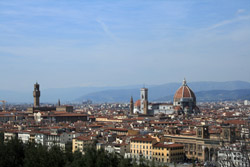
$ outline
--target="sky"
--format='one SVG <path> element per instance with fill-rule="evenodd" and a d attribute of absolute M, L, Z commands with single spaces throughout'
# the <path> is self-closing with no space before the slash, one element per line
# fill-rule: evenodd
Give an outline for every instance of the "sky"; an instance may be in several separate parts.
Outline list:
<path fill-rule="evenodd" d="M 250 82 L 250 0 L 244 0 L 125 0 L 121 1 L 117 0 L 37 0 L 0 0 L 0 90 L 25 90 L 32 89 L 35 82 L 40 83 L 43 88 L 62 88 L 84 86 L 118 86 L 144 84 L 148 85 L 182 81 L 184 77 L 190 82 L 197 81 L 225 81 L 240 80 Z"/>

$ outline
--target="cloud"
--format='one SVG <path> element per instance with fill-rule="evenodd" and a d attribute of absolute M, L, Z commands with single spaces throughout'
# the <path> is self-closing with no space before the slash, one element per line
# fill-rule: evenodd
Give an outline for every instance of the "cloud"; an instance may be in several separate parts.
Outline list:
<path fill-rule="evenodd" d="M 240 14 L 245 12 L 245 9 L 238 9 L 237 12 L 237 14 Z"/>
<path fill-rule="evenodd" d="M 117 41 L 117 37 L 111 32 L 106 24 L 100 19 L 96 19 L 96 20 L 101 26 L 103 30 L 109 37 L 115 41 Z"/>
<path fill-rule="evenodd" d="M 228 20 L 225 20 L 216 24 L 213 25 L 207 28 L 206 30 L 212 30 L 220 27 L 225 26 L 229 24 L 235 23 L 241 21 L 250 20 L 250 15 L 245 15 L 247 16 L 239 16 L 239 17 Z"/>

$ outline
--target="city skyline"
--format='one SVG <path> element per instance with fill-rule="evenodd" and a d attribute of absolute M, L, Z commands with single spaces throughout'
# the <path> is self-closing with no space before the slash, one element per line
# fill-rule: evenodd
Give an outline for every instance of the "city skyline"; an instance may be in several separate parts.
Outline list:
<path fill-rule="evenodd" d="M 0 41 L 1 75 L 2 79 L 0 84 L 1 90 L 29 90 L 31 85 L 38 81 L 45 89 L 84 86 L 109 86 L 140 85 L 145 84 L 149 85 L 176 82 L 180 82 L 185 76 L 189 82 L 202 81 L 225 81 L 240 80 L 250 82 L 249 70 L 250 54 L 250 1 L 244 1 L 173 1 L 110 1 L 106 2 L 98 1 L 85 2 L 77 1 L 72 2 L 64 1 L 0 1 Z"/>

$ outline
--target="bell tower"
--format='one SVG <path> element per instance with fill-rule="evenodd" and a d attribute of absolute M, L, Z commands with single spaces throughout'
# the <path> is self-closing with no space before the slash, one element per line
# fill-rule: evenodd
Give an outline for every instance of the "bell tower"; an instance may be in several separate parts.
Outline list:
<path fill-rule="evenodd" d="M 34 107 L 39 107 L 40 105 L 40 94 L 39 85 L 36 81 L 36 84 L 34 84 L 34 89 L 33 93 L 34 101 Z"/>
<path fill-rule="evenodd" d="M 131 95 L 130 104 L 130 115 L 133 115 L 134 106 L 133 97 Z"/>
<path fill-rule="evenodd" d="M 141 98 L 140 96 L 141 103 L 141 107 L 140 109 L 144 114 L 148 114 L 148 89 L 146 88 L 141 88 L 141 96 L 140 94 Z"/>

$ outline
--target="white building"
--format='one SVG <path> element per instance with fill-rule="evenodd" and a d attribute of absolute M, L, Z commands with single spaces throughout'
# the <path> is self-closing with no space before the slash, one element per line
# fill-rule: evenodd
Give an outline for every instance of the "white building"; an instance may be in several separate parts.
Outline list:
<path fill-rule="evenodd" d="M 35 142 L 39 144 L 45 145 L 50 148 L 51 147 L 54 145 L 60 146 L 63 149 L 65 149 L 65 145 L 68 143 L 72 143 L 73 138 L 80 136 L 80 133 L 70 132 L 64 132 L 59 134 L 57 133 L 36 133 L 35 136 Z"/>
<path fill-rule="evenodd" d="M 34 120 L 37 122 L 41 122 L 42 119 L 41 114 L 39 111 L 38 113 L 34 113 Z"/>
<path fill-rule="evenodd" d="M 35 143 L 43 145 L 45 145 L 45 143 L 47 139 L 47 135 L 44 133 L 36 133 L 35 136 Z"/>
<path fill-rule="evenodd" d="M 16 137 L 17 137 L 17 133 L 15 132 L 5 132 L 4 135 L 4 141 L 6 142 Z"/>
<path fill-rule="evenodd" d="M 148 106 L 149 113 L 153 112 L 153 114 L 157 114 L 161 113 L 166 114 L 172 114 L 174 111 L 173 104 L 171 103 L 150 103 Z"/>
<path fill-rule="evenodd" d="M 26 132 L 24 131 L 22 132 L 18 132 L 18 139 L 19 139 L 24 143 L 28 143 L 30 139 L 30 132 Z"/>
<path fill-rule="evenodd" d="M 250 105 L 250 101 L 248 100 L 244 100 L 244 105 Z"/>
<path fill-rule="evenodd" d="M 218 165 L 221 167 L 229 167 L 233 166 L 248 167 L 250 166 L 249 158 L 250 160 L 250 148 L 247 148 L 250 146 L 244 146 L 241 144 L 232 144 L 232 145 L 221 148 L 220 149 L 218 152 Z"/>

